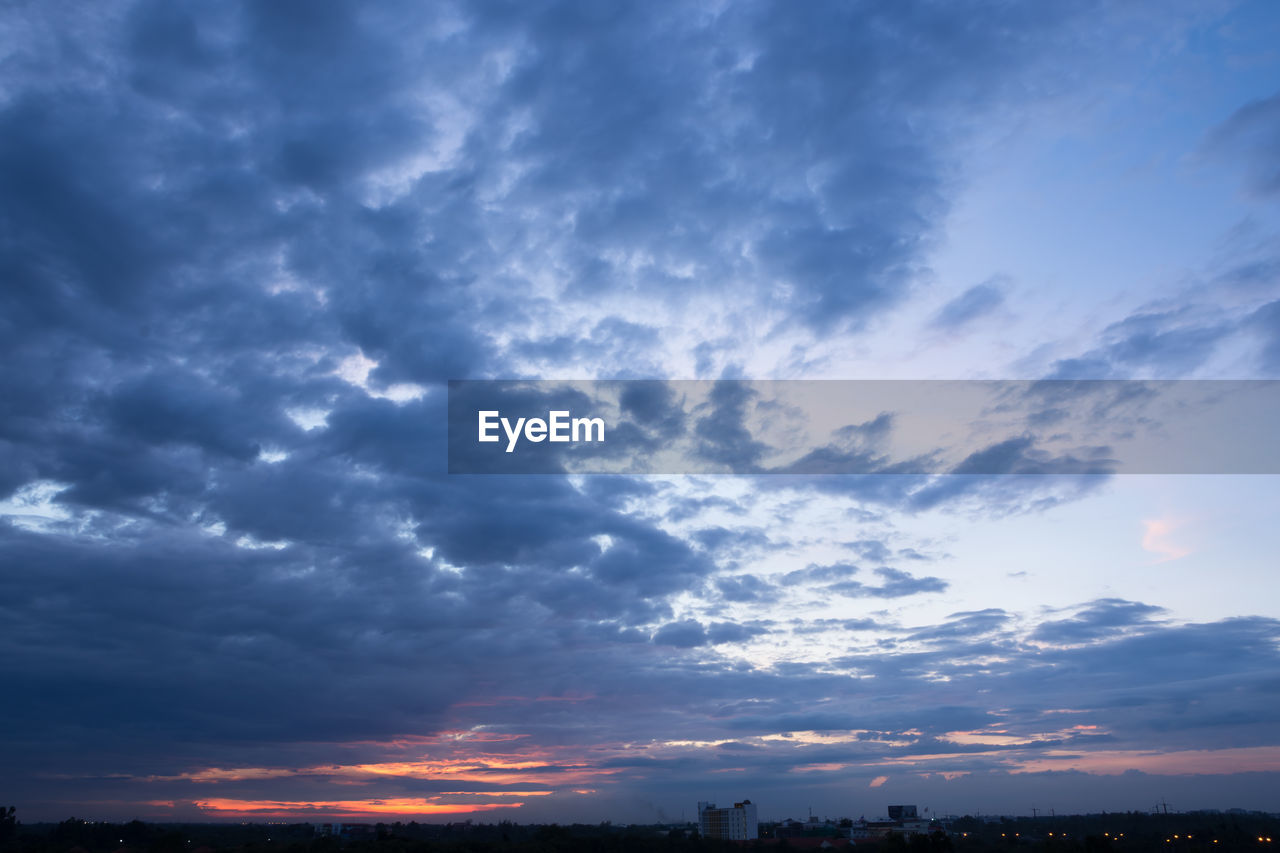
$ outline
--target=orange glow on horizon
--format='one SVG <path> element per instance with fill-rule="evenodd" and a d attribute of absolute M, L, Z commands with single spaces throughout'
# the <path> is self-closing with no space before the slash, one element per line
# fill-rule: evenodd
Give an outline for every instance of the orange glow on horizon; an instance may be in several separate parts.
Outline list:
<path fill-rule="evenodd" d="M 227 795 L 187 800 L 186 804 L 223 817 L 288 819 L 308 815 L 449 815 L 521 807 L 534 798 L 591 793 L 629 778 L 626 767 L 601 767 L 617 754 L 690 755 L 705 747 L 699 741 L 661 741 L 648 744 L 598 744 L 592 747 L 539 746 L 530 743 L 507 754 L 472 752 L 465 743 L 410 759 L 288 767 L 202 768 L 171 776 L 136 777 L 138 781 L 177 782 L 224 786 L 203 791 Z M 1068 770 L 1099 776 L 1113 776 L 1132 770 L 1154 775 L 1217 774 L 1280 771 L 1280 746 L 1162 751 L 1100 748 L 1096 742 L 1075 748 L 1070 736 L 1104 731 L 1106 727 L 1083 723 L 1053 731 L 1029 732 L 1003 726 L 949 732 L 927 752 L 885 755 L 850 761 L 820 760 L 829 756 L 807 750 L 846 734 L 815 737 L 813 743 L 758 737 L 793 758 L 789 771 L 794 779 L 849 773 L 857 766 L 869 771 L 871 789 L 887 785 L 893 773 L 936 775 L 950 781 L 970 774 L 969 762 L 977 761 L 996 773 L 1021 774 Z M 305 789 L 326 799 L 310 802 L 294 800 L 298 793 L 287 787 L 291 778 L 336 786 L 328 790 Z M 396 780 L 431 780 L 434 790 L 426 797 L 405 797 Z M 750 772 L 748 766 L 706 768 L 713 779 Z M 247 781 L 273 785 L 265 791 L 242 792 L 231 786 Z M 1052 738 L 1064 740 L 1053 745 L 1042 742 Z"/>
<path fill-rule="evenodd" d="M 322 765 L 300 768 L 204 768 L 172 776 L 145 777 L 147 781 L 186 781 L 211 784 L 304 776 L 341 777 L 347 781 L 369 780 L 390 777 L 421 779 L 445 779 L 468 782 L 497 783 L 533 782 L 544 785 L 558 782 L 569 784 L 597 776 L 614 774 L 616 770 L 596 770 L 583 763 L 551 763 L 544 759 L 519 759 L 486 756 L 482 758 L 417 761 L 397 761 L 344 765 Z"/>
<path fill-rule="evenodd" d="M 832 762 L 827 762 L 823 763 L 817 763 L 793 766 L 790 772 L 798 773 L 821 772 L 833 772 L 843 770 L 852 765 L 846 763 Z"/>
<path fill-rule="evenodd" d="M 327 793 L 337 809 L 348 803 L 394 803 L 389 813 L 403 813 L 403 809 L 426 808 L 425 815 L 480 808 L 470 805 L 446 806 L 432 800 L 399 800 L 400 791 L 385 786 L 398 780 L 427 780 L 447 783 L 449 795 L 493 799 L 492 807 L 511 807 L 510 798 L 546 797 L 559 791 L 596 789 L 599 783 L 624 771 L 620 768 L 596 768 L 584 760 L 588 757 L 576 749 L 538 747 L 531 744 L 508 753 L 483 752 L 460 740 L 442 743 L 438 734 L 430 739 L 434 745 L 423 749 L 423 740 L 409 736 L 375 744 L 392 753 L 384 760 L 277 767 L 209 767 L 190 769 L 178 774 L 135 777 L 144 782 L 179 782 L 228 787 L 245 781 L 287 784 L 286 780 L 310 779 L 341 788 Z M 204 801 L 229 808 L 258 809 L 259 805 L 233 806 L 240 791 L 227 791 L 227 796 L 209 798 Z M 355 743 L 332 744 L 336 750 L 349 750 Z M 280 792 L 281 802 L 291 802 L 289 793 Z M 505 740 L 528 735 L 502 735 Z M 358 801 L 350 798 L 352 794 L 366 798 Z M 394 799 L 377 798 L 383 792 Z M 327 800 L 321 808 L 331 808 Z"/>
<path fill-rule="evenodd" d="M 487 810 L 520 807 L 524 803 L 504 803 L 456 804 L 433 802 L 434 798 L 377 798 L 366 800 L 313 801 L 241 800 L 226 798 L 212 798 L 188 803 L 204 811 L 215 812 L 224 817 L 288 817 L 334 815 L 348 816 L 371 815 L 389 815 L 466 814 Z M 172 809 L 179 805 L 179 801 L 169 800 L 144 800 L 143 805 L 168 808 Z"/>
<path fill-rule="evenodd" d="M 222 798 L 212 798 L 193 802 L 197 808 L 231 817 L 287 817 L 329 815 L 353 816 L 368 815 L 394 815 L 401 816 L 455 814 L 467 814 L 498 809 L 520 808 L 523 802 L 508 803 L 450 804 L 422 798 L 379 798 L 366 800 L 313 801 L 241 800 Z"/>
<path fill-rule="evenodd" d="M 547 796 L 555 793 L 550 790 L 529 790 L 527 791 L 451 791 L 441 792 L 441 796 L 492 796 L 496 797 L 511 796 Z"/>

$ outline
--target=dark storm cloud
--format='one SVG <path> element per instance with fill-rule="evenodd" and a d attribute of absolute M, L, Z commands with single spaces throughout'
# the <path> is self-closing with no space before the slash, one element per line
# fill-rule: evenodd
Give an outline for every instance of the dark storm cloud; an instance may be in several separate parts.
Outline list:
<path fill-rule="evenodd" d="M 249 436 L 279 434 L 286 426 L 277 413 L 274 424 L 258 426 L 244 421 L 245 412 L 257 413 L 232 389 L 225 389 L 210 385 L 194 372 L 184 371 L 166 375 L 152 375 L 117 386 L 106 405 L 106 428 L 114 434 L 127 434 L 144 443 L 155 445 L 184 444 L 243 461 L 251 460 L 259 454 L 261 447 L 249 441 Z"/>
<path fill-rule="evenodd" d="M 897 299 L 919 244 L 919 223 L 932 221 L 943 208 L 931 153 L 907 127 L 887 113 L 889 105 L 852 81 L 875 79 L 889 59 L 883 37 L 870 38 L 864 21 L 837 11 L 744 5 L 730 8 L 716 20 L 682 21 L 670 15 L 638 15 L 635 10 L 597 17 L 573 8 L 546 8 L 522 21 L 541 50 L 537 60 L 517 65 L 507 89 L 538 112 L 540 120 L 513 143 L 511 151 L 531 167 L 517 194 L 531 200 L 553 186 L 580 204 L 573 246 L 562 246 L 573 293 L 595 293 L 603 279 L 634 281 L 669 290 L 685 285 L 664 268 L 706 245 L 752 243 L 755 271 L 792 289 L 792 311 L 815 325 L 860 317 Z M 918 61 L 914 78 L 902 81 L 907 96 L 932 98 L 938 78 L 929 73 L 950 66 L 969 69 L 978 55 L 995 65 L 1018 53 L 1015 43 L 979 36 L 959 14 L 931 31 L 924 45 L 904 38 L 898 46 L 919 53 L 913 61 L 895 54 L 891 63 Z M 744 272 L 740 260 L 698 252 L 698 272 L 705 284 Z M 655 247 L 652 259 L 636 272 L 614 260 L 638 246 Z M 873 123 L 882 130 L 849 148 L 850 131 Z M 798 195 L 806 171 L 816 178 Z M 497 19 L 495 29 L 512 26 L 512 21 Z M 874 13 L 897 17 L 892 6 Z"/>
<path fill-rule="evenodd" d="M 344 738 L 361 732 L 390 734 L 401 727 L 396 715 L 415 705 L 427 716 L 444 711 L 452 691 L 465 689 L 457 674 L 440 671 L 434 682 L 389 684 L 384 714 L 369 716 L 360 710 L 348 686 L 376 684 L 420 654 L 446 643 L 455 616 L 437 607 L 397 603 L 389 588 L 412 579 L 413 557 L 389 548 L 357 550 L 346 559 L 377 561 L 379 571 L 363 575 L 365 605 L 378 607 L 377 634 L 371 634 L 367 614 L 353 610 L 339 589 L 355 577 L 354 567 L 316 553 L 271 550 L 245 551 L 211 537 L 162 534 L 106 546 L 102 541 L 63 542 L 7 529 L 3 538 L 5 573 L 7 677 L 23 686 L 24 702 L 9 706 L 10 722 L 24 731 L 31 746 L 64 740 L 66 749 L 101 751 L 117 761 L 140 740 L 162 738 L 174 748 L 212 758 L 209 747 L 227 739 L 259 741 Z M 50 770 L 74 758 L 54 750 L 44 757 Z M 72 592 L 56 601 L 48 599 L 49 584 Z M 132 761 L 148 764 L 153 758 L 144 748 Z M 278 708 L 277 714 L 260 714 L 262 707 Z"/>

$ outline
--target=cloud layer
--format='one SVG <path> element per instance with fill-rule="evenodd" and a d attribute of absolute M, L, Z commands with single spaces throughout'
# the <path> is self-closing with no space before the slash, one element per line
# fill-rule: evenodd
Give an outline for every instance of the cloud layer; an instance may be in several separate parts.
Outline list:
<path fill-rule="evenodd" d="M 1 13 L 9 47 L 0 68 L 0 669 L 5 687 L 0 771 L 24 791 L 21 818 L 510 814 L 519 819 L 658 819 L 706 797 L 757 795 L 773 817 L 887 776 L 875 796 L 920 796 L 964 779 L 996 809 L 1027 779 L 1086 798 L 1097 774 L 1230 774 L 1229 794 L 1276 773 L 1276 621 L 1266 614 L 1205 621 L 1093 589 L 1012 609 L 947 607 L 972 581 L 948 562 L 946 542 L 897 527 L 935 512 L 1018 518 L 1091 498 L 1100 485 L 1086 476 L 1034 477 L 1032 447 L 997 446 L 1005 468 L 934 480 L 895 474 L 754 479 L 447 475 L 446 379 L 733 377 L 767 357 L 772 375 L 794 379 L 847 346 L 849 375 L 876 368 L 863 336 L 916 309 L 924 332 L 960 339 L 1015 310 L 1001 278 L 985 278 L 930 310 L 931 260 L 966 184 L 965 151 L 1024 111 L 1073 93 L 1089 57 L 1105 57 L 1148 23 L 1084 6 L 688 4 L 227 4 L 204 8 L 142 3 L 18 5 Z M 1048 375 L 1072 378 L 1187 374 L 1241 340 L 1249 378 L 1277 375 L 1275 265 L 1263 242 L 1213 274 L 1235 297 L 1210 314 L 1200 296 L 1123 315 L 1092 340 L 1068 340 L 1035 357 Z M 690 433 L 708 457 L 754 461 L 761 451 L 741 425 L 747 404 L 727 383 L 696 423 L 672 411 L 662 386 L 634 386 L 619 403 L 653 446 Z M 1202 158 L 1241 157 L 1252 196 L 1273 197 L 1274 97 L 1233 106 L 1203 135 Z M 891 427 L 872 417 L 843 437 L 872 448 Z M 1174 29 L 1199 26 L 1194 13 L 1162 10 Z"/>

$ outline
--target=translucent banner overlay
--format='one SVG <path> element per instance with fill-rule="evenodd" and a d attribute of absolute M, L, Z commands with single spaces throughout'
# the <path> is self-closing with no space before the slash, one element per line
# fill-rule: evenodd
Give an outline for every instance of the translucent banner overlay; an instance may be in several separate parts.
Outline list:
<path fill-rule="evenodd" d="M 870 474 L 1071 475 L 1146 474 L 1280 474 L 1280 380 L 1042 380 L 1038 381 L 900 380 L 453 380 L 448 387 L 448 471 L 453 474 L 715 474 L 866 475 Z"/>

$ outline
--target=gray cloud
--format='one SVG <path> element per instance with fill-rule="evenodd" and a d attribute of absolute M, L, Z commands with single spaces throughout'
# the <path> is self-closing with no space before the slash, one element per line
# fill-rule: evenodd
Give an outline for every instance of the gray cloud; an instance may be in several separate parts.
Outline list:
<path fill-rule="evenodd" d="M 997 280 L 991 280 L 971 287 L 944 305 L 937 313 L 932 321 L 934 327 L 949 330 L 957 330 L 998 309 L 1004 302 L 1004 294 Z"/>
<path fill-rule="evenodd" d="M 180 774 L 202 768 L 309 768 L 404 758 L 400 738 L 435 756 L 450 732 L 498 756 L 545 748 L 548 776 L 569 776 L 584 758 L 555 751 L 576 744 L 651 743 L 655 755 L 602 759 L 598 766 L 645 766 L 634 792 L 709 785 L 702 764 L 661 741 L 747 738 L 805 729 L 874 731 L 854 745 L 719 750 L 761 785 L 802 761 L 899 758 L 959 727 L 1036 728 L 1047 702 L 1095 716 L 1122 745 L 1267 743 L 1274 728 L 1275 623 L 1259 619 L 1186 626 L 1141 619 L 1143 604 L 1099 605 L 1043 629 L 1082 643 L 1046 650 L 1010 632 L 1001 613 L 963 614 L 872 652 L 854 643 L 890 619 L 843 618 L 833 630 L 843 647 L 827 660 L 755 665 L 697 650 L 769 639 L 766 621 L 682 617 L 674 602 L 710 590 L 739 605 L 765 600 L 774 587 L 753 574 L 726 576 L 722 550 L 769 548 L 772 532 L 701 524 L 689 541 L 666 526 L 712 509 L 743 519 L 745 508 L 713 496 L 680 498 L 664 519 L 633 508 L 665 493 L 662 482 L 624 477 L 447 476 L 444 381 L 548 370 L 616 377 L 651 375 L 663 347 L 686 346 L 699 374 L 734 374 L 734 341 L 670 343 L 698 325 L 698 298 L 725 306 L 726 325 L 749 317 L 816 335 L 862 328 L 907 297 L 949 208 L 954 115 L 974 116 L 1034 93 L 1077 21 L 1067 7 L 885 4 L 864 9 L 735 3 L 714 14 L 681 6 L 605 10 L 589 4 L 447 6 L 277 3 L 188 7 L 145 2 L 95 5 L 27 4 L 4 11 L 11 42 L 0 123 L 0 497 L 41 483 L 56 492 L 41 523 L 0 520 L 0 663 L 7 697 L 0 768 L 32 801 L 25 819 L 62 819 L 65 802 L 195 800 L 211 789 Z M 997 507 L 1042 507 L 1088 490 L 1088 482 L 886 477 L 773 478 L 757 487 L 817 499 L 837 495 L 905 511 L 981 500 Z M 652 386 L 623 400 L 650 442 L 699 428 L 709 454 L 754 461 L 740 404 L 726 392 L 700 422 L 685 422 Z M 796 579 L 861 599 L 896 599 L 945 590 L 947 581 L 891 569 L 885 545 L 867 537 L 853 547 L 876 571 L 828 565 Z M 1130 364 L 1188 365 L 1212 351 L 1214 329 L 1176 333 L 1159 316 L 1117 327 L 1108 357 Z M 326 798 L 336 787 L 319 773 L 286 779 L 228 779 L 226 796 Z M 439 792 L 435 779 L 399 777 L 376 792 Z M 952 312 L 963 322 L 984 307 L 981 293 Z M 1010 471 L 1035 462 L 1029 448 L 1012 447 Z M 890 427 L 880 419 L 858 426 L 869 443 Z M 939 695 L 939 673 L 965 688 Z"/>
<path fill-rule="evenodd" d="M 1252 101 L 1241 107 L 1208 134 L 1202 146 L 1202 151 L 1210 155 L 1231 159 L 1245 166 L 1245 180 L 1249 191 L 1260 196 L 1273 195 L 1280 191 L 1280 170 L 1275 163 L 1275 152 L 1280 143 L 1280 93 L 1268 97 Z"/>

